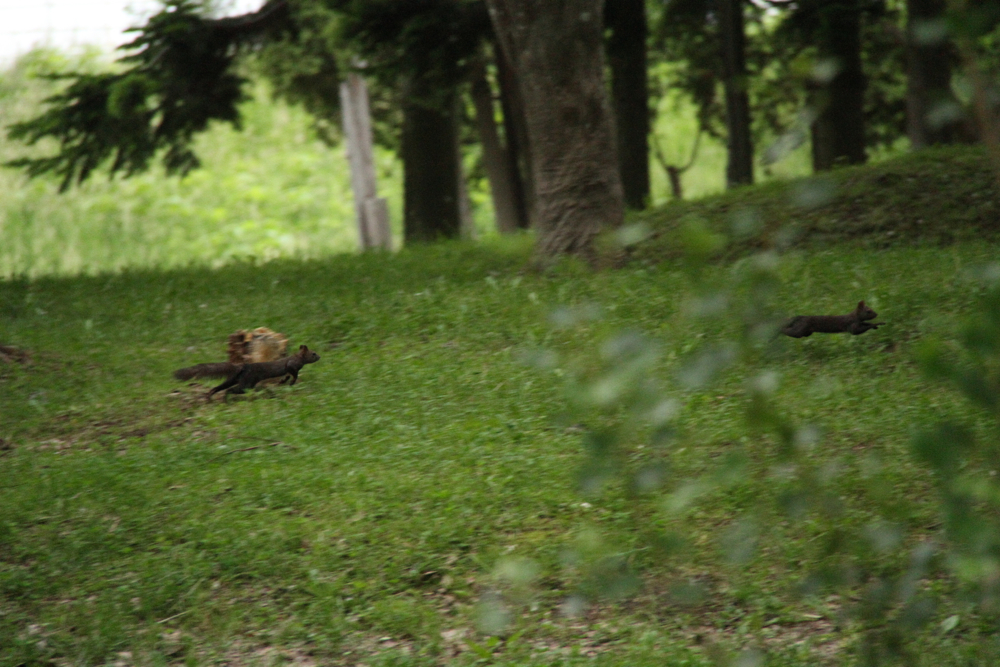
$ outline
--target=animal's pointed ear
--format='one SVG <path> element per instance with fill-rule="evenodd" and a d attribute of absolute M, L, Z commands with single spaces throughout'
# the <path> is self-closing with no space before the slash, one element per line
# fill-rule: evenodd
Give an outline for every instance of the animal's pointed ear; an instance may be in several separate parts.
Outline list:
<path fill-rule="evenodd" d="M 864 309 L 866 306 L 865 302 L 862 300 L 861 302 L 860 300 L 857 306 L 858 309 Z"/>
<path fill-rule="evenodd" d="M 301 353 L 302 352 L 307 352 L 308 350 L 307 346 L 305 345 L 301 345 L 299 349 Z"/>

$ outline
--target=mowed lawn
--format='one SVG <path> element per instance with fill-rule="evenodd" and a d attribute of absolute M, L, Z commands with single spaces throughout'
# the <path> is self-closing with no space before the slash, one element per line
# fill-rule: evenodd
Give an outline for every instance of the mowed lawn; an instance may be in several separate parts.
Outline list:
<path fill-rule="evenodd" d="M 837 597 L 801 597 L 795 587 L 818 556 L 813 543 L 830 528 L 819 522 L 788 525 L 762 536 L 752 559 L 732 565 L 719 543 L 738 517 L 776 512 L 775 443 L 745 426 L 746 380 L 766 367 L 779 373 L 776 401 L 790 418 L 818 426 L 823 436 L 810 455 L 818 464 L 836 464 L 845 521 L 863 522 L 894 501 L 908 530 L 934 532 L 929 475 L 913 461 L 907 447 L 912 428 L 938 414 L 969 411 L 951 391 L 923 379 L 913 360 L 914 345 L 928 336 L 948 337 L 976 300 L 966 272 L 996 255 L 987 243 L 869 249 L 854 244 L 789 254 L 777 270 L 783 280 L 772 301 L 788 313 L 842 313 L 864 298 L 888 325 L 863 336 L 820 336 L 783 342 L 774 355 L 743 359 L 708 388 L 686 389 L 676 373 L 701 348 L 738 335 L 740 323 L 692 316 L 692 280 L 674 261 L 638 262 L 596 272 L 570 262 L 543 273 L 530 268 L 530 239 L 481 245 L 447 244 L 384 255 L 267 264 L 0 283 L 0 343 L 30 351 L 30 364 L 0 362 L 0 664 L 505 664 L 711 664 L 718 651 L 761 647 L 772 664 L 837 664 L 851 652 L 852 626 L 839 624 Z M 599 491 L 580 490 L 583 430 L 619 417 L 567 413 L 566 380 L 601 357 L 606 342 L 623 331 L 641 332 L 660 347 L 650 371 L 681 404 L 677 437 L 665 452 L 647 445 L 640 428 L 624 439 L 620 471 Z M 228 332 L 264 325 L 320 352 L 322 360 L 303 369 L 297 386 L 266 389 L 225 403 L 202 400 L 209 384 L 178 383 L 170 371 L 193 363 L 223 359 Z M 637 495 L 626 479 L 653 459 L 669 462 L 668 488 L 712 469 L 737 445 L 749 455 L 746 478 L 697 502 L 684 514 L 664 515 L 657 493 Z M 626 597 L 586 597 L 588 565 L 612 555 L 643 583 Z M 971 629 L 965 636 L 928 634 L 926 659 L 941 663 L 980 636 Z M 648 545 L 667 532 L 687 540 L 686 557 L 662 554 Z M 748 260 L 709 265 L 708 279 L 723 284 L 737 279 Z M 566 307 L 599 314 L 571 327 L 554 326 L 553 314 Z M 542 350 L 556 354 L 547 364 L 530 363 Z"/>

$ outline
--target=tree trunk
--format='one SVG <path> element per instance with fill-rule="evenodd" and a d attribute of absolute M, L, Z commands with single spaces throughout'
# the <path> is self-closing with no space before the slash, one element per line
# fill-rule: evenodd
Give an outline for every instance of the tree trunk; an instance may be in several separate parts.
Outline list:
<path fill-rule="evenodd" d="M 958 113 L 960 108 L 951 90 L 952 50 L 944 29 L 946 0 L 907 0 L 907 124 L 908 134 L 913 148 L 921 148 L 931 145 L 953 143 L 960 140 L 962 133 L 962 124 Z M 941 35 L 935 34 L 936 24 L 940 25 Z M 948 114 L 949 108 L 955 110 L 954 114 Z"/>
<path fill-rule="evenodd" d="M 639 210 L 645 208 L 650 197 L 649 146 L 650 119 L 646 48 L 647 26 L 644 0 L 612 0 L 605 5 L 605 21 L 611 32 L 606 44 L 612 81 L 611 87 L 620 167 L 620 173 L 626 206 Z"/>
<path fill-rule="evenodd" d="M 820 57 L 834 63 L 836 71 L 831 80 L 819 89 L 815 98 L 818 115 L 812 129 L 814 171 L 825 171 L 840 163 L 859 164 L 866 162 L 863 106 L 866 83 L 861 60 L 861 15 L 859 0 L 829 0 L 820 11 L 819 47 Z"/>
<path fill-rule="evenodd" d="M 545 258 L 567 253 L 589 255 L 595 235 L 604 228 L 621 224 L 625 211 L 610 108 L 603 78 L 604 66 L 602 43 L 602 0 L 488 0 L 491 17 L 502 48 L 512 64 L 524 104 L 535 184 L 539 255 Z"/>
<path fill-rule="evenodd" d="M 725 92 L 726 117 L 728 140 L 727 187 L 731 188 L 753 183 L 753 149 L 752 145 L 745 51 L 745 36 L 742 0 L 720 0 L 717 4 L 718 11 Z"/>
<path fill-rule="evenodd" d="M 471 95 L 475 111 L 477 126 L 483 153 L 483 163 L 491 189 L 497 231 L 501 234 L 513 233 L 520 228 L 519 207 L 515 197 L 515 186 L 512 178 L 516 171 L 516 166 L 512 164 L 510 152 L 501 144 L 496 122 L 492 90 L 486 76 L 485 66 L 480 62 L 476 66 L 472 76 Z"/>
<path fill-rule="evenodd" d="M 507 164 L 510 175 L 510 181 L 514 188 L 514 201 L 517 208 L 518 228 L 527 229 L 532 226 L 535 196 L 527 128 L 523 102 L 514 73 L 501 47 L 496 43 L 494 50 L 500 93 L 500 99 L 506 145 L 510 158 Z"/>
<path fill-rule="evenodd" d="M 459 184 L 460 168 L 456 147 L 457 131 L 456 97 L 452 94 L 439 109 L 423 104 L 420 97 L 409 95 L 403 106 L 402 156 L 404 171 L 404 243 L 435 241 L 444 238 L 458 238 L 461 234 L 461 220 Z"/>

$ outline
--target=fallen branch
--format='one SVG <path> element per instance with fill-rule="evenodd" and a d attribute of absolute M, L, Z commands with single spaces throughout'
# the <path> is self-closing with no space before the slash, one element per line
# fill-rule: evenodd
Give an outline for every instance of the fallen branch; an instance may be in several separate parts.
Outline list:
<path fill-rule="evenodd" d="M 668 176 L 673 197 L 678 200 L 683 199 L 683 192 L 681 180 L 681 175 L 686 171 L 693 166 L 699 152 L 701 136 L 704 130 L 701 126 L 698 128 L 692 148 L 690 157 L 687 163 L 683 166 L 677 166 L 668 163 L 662 151 L 658 138 L 654 134 L 652 138 L 652 145 L 655 157 Z"/>
<path fill-rule="evenodd" d="M 162 624 L 191 612 L 194 609 L 189 609 L 158 621 L 155 622 L 158 624 Z"/>
<path fill-rule="evenodd" d="M 30 360 L 30 354 L 27 352 L 11 346 L 0 345 L 0 361 L 7 363 L 28 363 Z"/>
<path fill-rule="evenodd" d="M 272 447 L 283 444 L 279 440 L 278 442 L 274 442 L 264 445 L 258 445 L 230 450 L 214 457 L 207 461 L 210 462 L 223 457 L 224 456 L 231 454 L 270 447 Z"/>

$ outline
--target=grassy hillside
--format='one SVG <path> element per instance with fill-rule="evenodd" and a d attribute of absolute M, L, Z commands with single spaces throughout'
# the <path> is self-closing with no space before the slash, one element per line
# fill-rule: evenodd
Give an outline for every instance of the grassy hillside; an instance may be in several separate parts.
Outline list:
<path fill-rule="evenodd" d="M 794 247 L 816 249 L 851 241 L 870 248 L 946 244 L 965 239 L 996 239 L 1000 231 L 1000 182 L 985 150 L 965 146 L 922 151 L 890 158 L 873 165 L 840 169 L 823 176 L 774 181 L 718 196 L 666 205 L 642 216 L 660 240 L 647 243 L 638 252 L 654 262 L 677 253 L 675 239 L 671 233 L 684 221 L 695 217 L 708 221 L 716 229 L 747 241 L 731 246 L 738 252 L 764 247 L 786 249 Z"/>
<path fill-rule="evenodd" d="M 542 275 L 529 269 L 531 238 L 417 248 L 394 255 L 342 256 L 328 259 L 0 282 L 0 343 L 30 351 L 30 361 L 0 364 L 0 665 L 45 664 L 710 665 L 725 651 L 763 649 L 770 665 L 842 664 L 855 658 L 858 627 L 841 616 L 849 597 L 802 594 L 799 587 L 839 525 L 862 527 L 890 506 L 907 534 L 932 537 L 940 529 L 930 474 L 908 453 L 912 428 L 942 413 L 972 417 L 962 399 L 923 378 L 913 360 L 914 347 L 931 335 L 949 340 L 977 297 L 967 270 L 995 258 L 984 211 L 996 195 L 969 185 L 982 163 L 974 151 L 837 173 L 842 184 L 826 205 L 791 209 L 778 185 L 663 209 L 648 217 L 655 234 L 623 268 L 594 273 L 569 261 Z M 696 215 L 721 228 L 736 210 L 772 225 L 789 222 L 814 231 L 814 242 L 784 255 L 768 303 L 784 312 L 844 313 L 864 298 L 889 325 L 860 337 L 812 336 L 742 357 L 713 384 L 692 383 L 690 359 L 718 342 L 740 337 L 739 321 L 707 317 L 706 284 L 733 285 L 739 304 L 765 308 L 740 286 L 753 261 L 716 262 L 699 274 L 684 271 L 668 241 L 677 219 Z M 774 400 L 789 417 L 823 434 L 807 455 L 844 509 L 836 518 L 776 523 L 747 558 L 734 558 L 726 543 L 747 517 L 770 522 L 788 489 L 773 475 L 780 462 L 774 437 L 746 427 L 749 380 L 767 369 L 778 382 Z M 304 368 L 297 386 L 268 389 L 225 403 L 203 401 L 206 384 L 174 382 L 169 373 L 181 365 L 221 359 L 228 332 L 266 325 L 318 350 L 322 361 Z M 660 347 L 643 365 L 677 403 L 676 438 L 664 449 L 618 411 L 573 412 L 574 383 L 613 356 L 624 331 L 641 332 Z M 915 665 L 991 664 L 993 625 L 959 604 L 937 610 L 930 628 L 915 636 Z M 747 456 L 741 475 L 678 512 L 663 503 L 689 479 L 716 471 L 737 449 Z M 604 486 L 586 484 L 586 430 L 622 432 L 615 472 Z M 846 559 L 857 566 L 895 567 L 867 543 L 858 543 Z M 948 245 L 915 221 L 954 220 Z M 668 470 L 658 491 L 626 483 L 652 470 Z M 915 172 L 949 185 L 930 196 L 908 179 Z M 592 588 L 593 571 L 629 596 Z M 903 221 L 889 245 L 881 223 Z M 574 326 L 563 326 L 567 306 L 579 315 Z M 683 541 L 680 552 L 663 546 L 666 538 Z"/>

